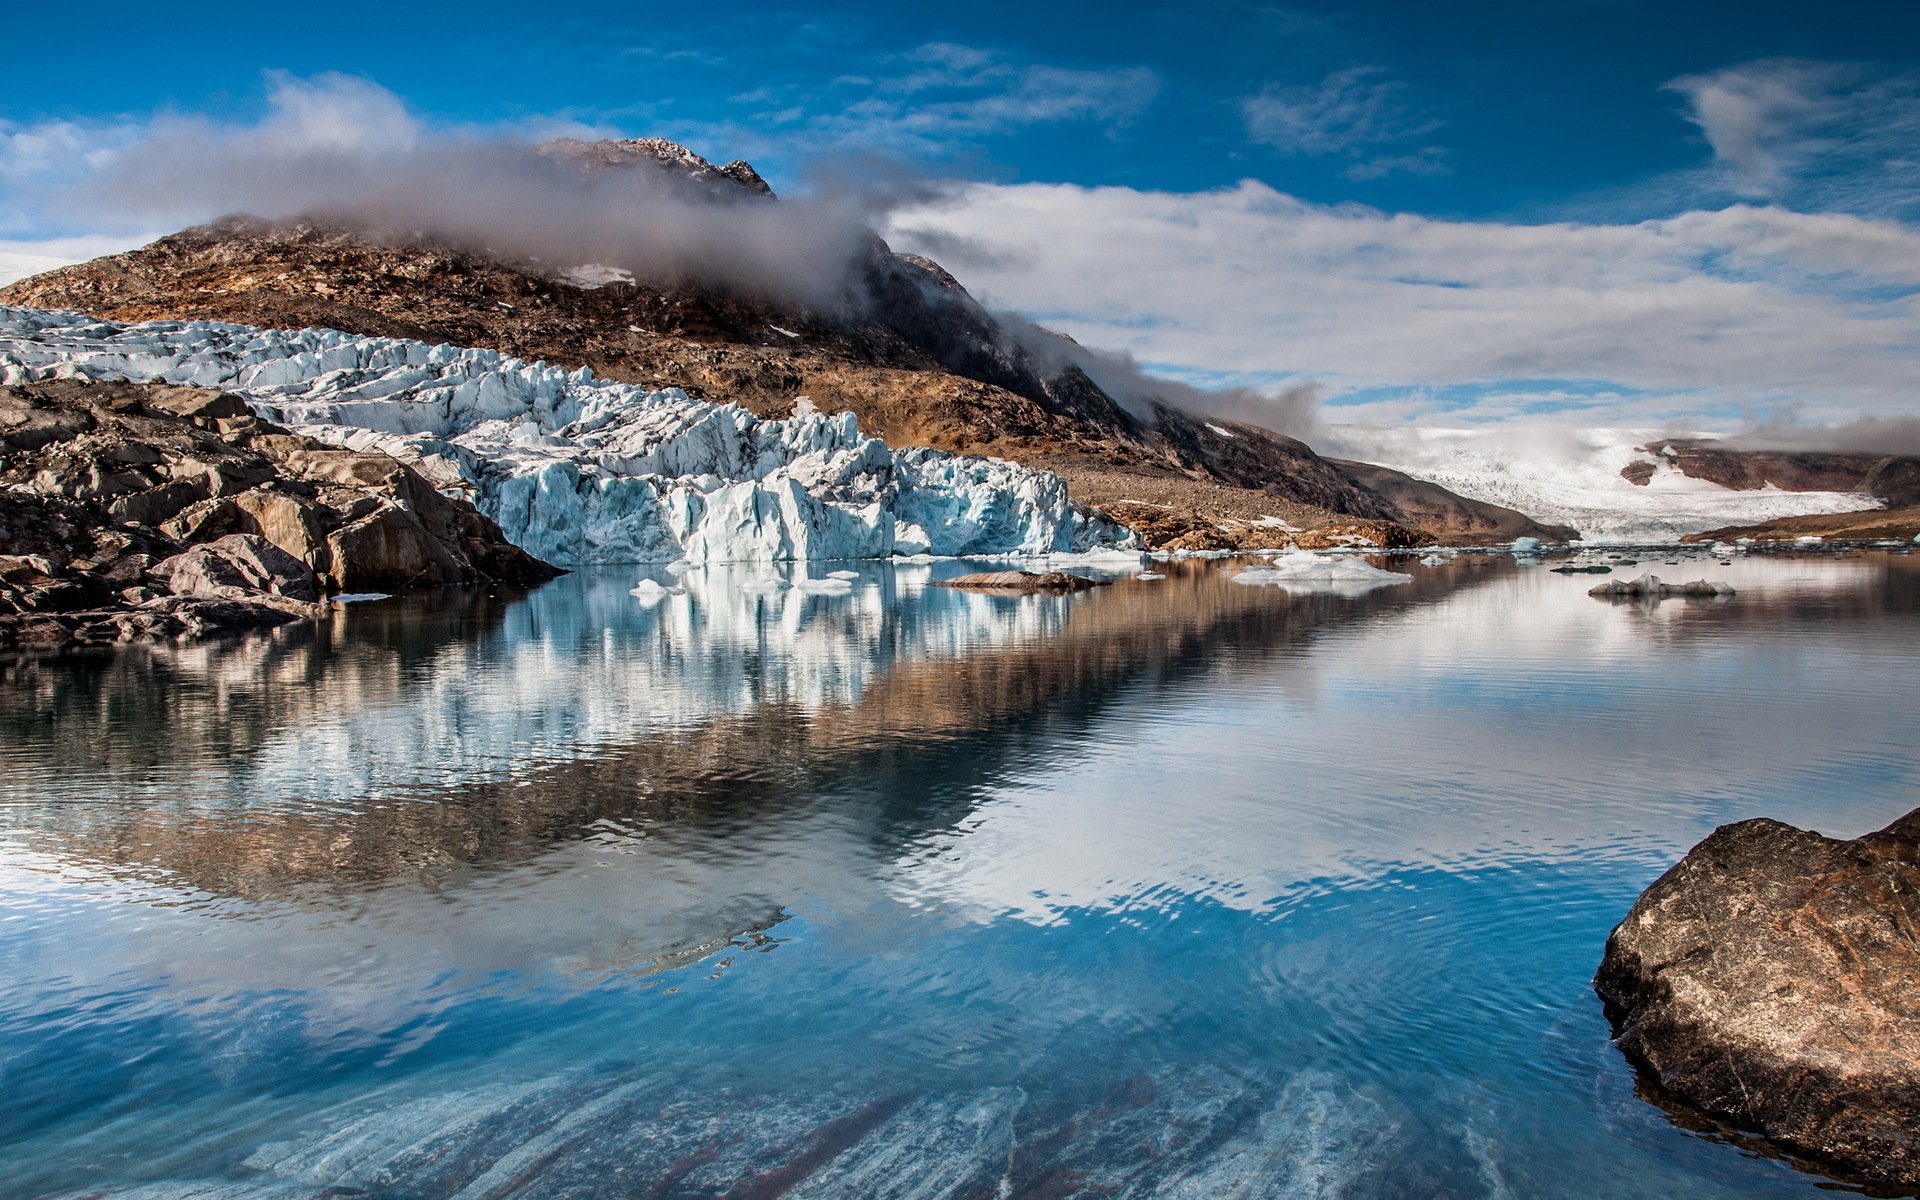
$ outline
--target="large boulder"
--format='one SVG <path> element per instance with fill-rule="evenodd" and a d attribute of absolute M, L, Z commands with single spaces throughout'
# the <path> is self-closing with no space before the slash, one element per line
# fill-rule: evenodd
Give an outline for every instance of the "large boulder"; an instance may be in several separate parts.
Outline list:
<path fill-rule="evenodd" d="M 1751 820 L 1719 828 L 1649 888 L 1610 936 L 1595 983 L 1615 1026 L 1618 1046 L 1676 1103 L 1755 1135 L 1829 1173 L 1875 1186 L 1920 1188 L 1920 809 L 1878 832 L 1840 841 L 1771 820 Z"/>
<path fill-rule="evenodd" d="M 268 597 L 306 605 L 317 604 L 321 596 L 319 580 L 307 565 L 261 536 L 249 534 L 233 534 L 192 547 L 155 565 L 150 574 L 174 595 L 253 602 Z"/>

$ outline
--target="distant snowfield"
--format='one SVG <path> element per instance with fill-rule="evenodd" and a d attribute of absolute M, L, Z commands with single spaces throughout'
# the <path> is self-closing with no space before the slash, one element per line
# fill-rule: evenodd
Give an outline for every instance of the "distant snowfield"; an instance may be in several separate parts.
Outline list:
<path fill-rule="evenodd" d="M 78 260 L 38 254 L 30 254 L 0 249 L 0 286 L 4 286 L 20 279 L 69 265 Z"/>
<path fill-rule="evenodd" d="M 1861 511 L 1880 506 L 1872 497 L 1850 492 L 1737 491 L 1684 475 L 1657 456 L 1636 449 L 1652 441 L 1684 435 L 1656 429 L 1466 429 L 1432 428 L 1385 429 L 1337 426 L 1322 450 L 1394 468 L 1472 498 L 1516 509 L 1544 522 L 1571 525 L 1592 543 L 1668 542 L 1683 534 L 1804 514 Z M 1619 472 L 1635 460 L 1653 462 L 1657 468 L 1648 485 L 1634 485 Z"/>

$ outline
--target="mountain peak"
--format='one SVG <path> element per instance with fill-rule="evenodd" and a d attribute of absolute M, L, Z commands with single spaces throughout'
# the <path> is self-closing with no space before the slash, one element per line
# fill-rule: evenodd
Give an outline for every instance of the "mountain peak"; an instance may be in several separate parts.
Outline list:
<path fill-rule="evenodd" d="M 541 144 L 537 151 L 551 160 L 571 163 L 590 178 L 610 170 L 642 165 L 657 167 L 705 187 L 731 193 L 734 189 L 756 197 L 775 198 L 773 190 L 750 164 L 740 159 L 718 166 L 681 144 L 661 137 L 588 141 L 572 138 L 555 139 Z"/>

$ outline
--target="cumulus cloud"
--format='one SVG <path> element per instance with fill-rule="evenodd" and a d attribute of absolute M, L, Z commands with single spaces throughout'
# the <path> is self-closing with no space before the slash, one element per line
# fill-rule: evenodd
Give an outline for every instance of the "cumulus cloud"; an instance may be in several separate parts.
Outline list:
<path fill-rule="evenodd" d="M 1743 411 L 1797 401 L 1815 418 L 1920 409 L 1912 383 L 1920 355 L 1920 232 L 1894 222 L 1745 205 L 1625 225 L 1446 221 L 1357 207 L 1315 205 L 1249 180 L 1234 188 L 1195 194 L 1054 185 L 967 185 L 942 201 L 893 213 L 887 236 L 909 249 L 931 234 L 951 252 L 981 245 L 990 253 L 946 263 L 977 290 L 1088 343 L 1124 350 L 1156 370 L 1175 369 L 1194 381 L 1277 389 L 1317 379 L 1336 405 L 1355 398 L 1389 404 L 1422 418 L 1476 419 L 1474 395 L 1516 414 L 1531 401 L 1539 413 L 1573 392 L 1593 423 L 1681 420 L 1725 426 Z M 1407 403 L 1424 395 L 1448 400 L 1416 411 Z"/>
<path fill-rule="evenodd" d="M 1355 179 L 1379 178 L 1397 171 L 1429 175 L 1446 170 L 1442 149 L 1432 146 L 1383 154 L 1382 147 L 1402 145 L 1437 130 L 1438 123 L 1417 113 L 1408 85 L 1385 77 L 1381 67 L 1361 66 L 1333 72 L 1313 86 L 1272 84 L 1241 102 L 1241 113 L 1250 139 L 1285 154 L 1316 156 L 1338 155 L 1352 160 L 1346 174 Z"/>
<path fill-rule="evenodd" d="M 1721 184 L 1740 195 L 1778 200 L 1803 208 L 1836 208 L 1865 213 L 1912 215 L 1920 201 L 1920 79 L 1908 73 L 1891 73 L 1863 64 L 1777 59 L 1745 63 L 1712 72 L 1678 78 L 1665 85 L 1685 99 L 1687 118 L 1699 128 L 1712 151 Z"/>

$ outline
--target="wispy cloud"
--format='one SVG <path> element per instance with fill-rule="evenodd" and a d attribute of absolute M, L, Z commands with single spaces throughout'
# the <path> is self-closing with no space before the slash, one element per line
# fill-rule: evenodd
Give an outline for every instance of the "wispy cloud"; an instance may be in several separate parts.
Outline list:
<path fill-rule="evenodd" d="M 1310 86 L 1272 84 L 1241 102 L 1241 114 L 1250 139 L 1287 155 L 1336 156 L 1350 160 L 1347 175 L 1357 180 L 1379 178 L 1394 173 L 1433 174 L 1446 171 L 1443 149 L 1430 145 L 1410 145 L 1439 128 L 1439 123 L 1421 113 L 1407 84 L 1387 77 L 1382 67 L 1360 66 L 1334 72 Z"/>
<path fill-rule="evenodd" d="M 992 139 L 1045 125 L 1080 124 L 1108 130 L 1124 127 L 1153 105 L 1162 86 L 1158 73 L 1142 65 L 1092 69 L 1023 60 L 996 50 L 950 43 L 932 43 L 901 53 L 841 65 L 850 69 L 831 79 L 804 77 L 767 82 L 746 98 L 753 102 L 726 120 L 678 125 L 688 136 L 725 143 L 742 154 L 817 155 L 878 154 L 923 161 L 948 161 L 977 150 Z"/>
<path fill-rule="evenodd" d="M 932 233 L 968 286 L 1092 345 L 1124 350 L 1150 366 L 1216 382 L 1279 386 L 1312 378 L 1328 385 L 1329 401 L 1429 397 L 1406 411 L 1466 420 L 1581 408 L 1590 419 L 1740 424 L 1742 414 L 1798 403 L 1811 419 L 1920 412 L 1920 231 L 1892 221 L 1744 206 L 1629 224 L 1467 222 L 1310 204 L 1250 180 L 1232 189 L 1197 194 L 1045 185 L 972 185 L 944 203 L 898 212 L 887 236 L 910 249 Z"/>
<path fill-rule="evenodd" d="M 1686 99 L 1686 115 L 1702 132 L 1713 154 L 1716 183 L 1735 194 L 1784 202 L 1800 208 L 1841 210 L 1912 217 L 1920 213 L 1920 76 L 1889 71 L 1864 64 L 1777 59 L 1752 62 L 1673 80 L 1666 86 Z"/>

